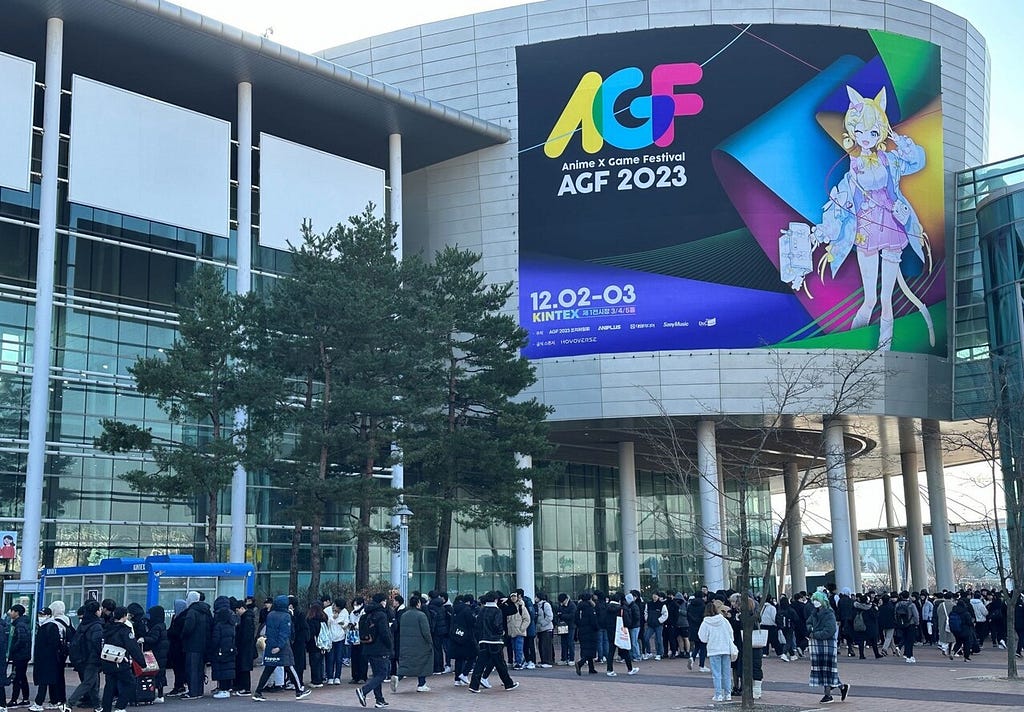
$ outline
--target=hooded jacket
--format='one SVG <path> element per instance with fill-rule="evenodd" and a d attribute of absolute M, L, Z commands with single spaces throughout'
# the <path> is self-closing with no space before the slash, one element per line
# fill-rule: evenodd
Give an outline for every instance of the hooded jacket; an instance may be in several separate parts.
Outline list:
<path fill-rule="evenodd" d="M 387 614 L 381 603 L 370 601 L 364 606 L 364 616 L 368 619 L 360 624 L 360 632 L 366 627 L 373 631 L 373 640 L 368 643 L 363 643 L 363 654 L 367 657 L 391 657 L 394 653 L 394 645 Z"/>
<path fill-rule="evenodd" d="M 66 640 L 68 626 L 54 615 L 46 620 L 40 625 L 36 635 L 34 657 L 33 677 L 36 685 L 54 685 L 63 680 L 65 653 L 64 645 Z M 55 609 L 51 604 L 51 610 Z M 63 611 L 63 605 L 59 608 Z"/>
<path fill-rule="evenodd" d="M 698 630 L 698 638 L 707 644 L 707 655 L 731 655 L 733 643 L 733 630 L 730 622 L 724 615 L 716 614 L 704 618 Z"/>
<path fill-rule="evenodd" d="M 211 664 L 211 678 L 216 681 L 234 680 L 235 674 L 235 661 L 237 652 L 235 640 L 235 613 L 226 605 L 218 608 L 215 614 L 209 645 L 208 658 Z"/>
<path fill-rule="evenodd" d="M 279 666 L 294 666 L 294 656 L 291 645 L 292 631 L 292 617 L 288 609 L 288 596 L 280 595 L 274 598 L 271 612 L 267 615 L 266 624 L 266 642 L 265 655 L 276 655 L 280 657 Z"/>
<path fill-rule="evenodd" d="M 101 668 L 105 673 L 113 674 L 120 670 L 127 670 L 133 660 L 140 665 L 146 665 L 141 648 L 133 636 L 132 628 L 125 622 L 112 621 L 103 626 L 103 643 L 125 648 L 127 655 L 126 659 L 120 663 L 103 660 L 101 662 Z"/>
<path fill-rule="evenodd" d="M 213 621 L 210 606 L 204 601 L 196 601 L 189 606 L 183 615 L 183 621 L 181 633 L 182 648 L 185 653 L 198 653 L 205 654 L 208 647 Z"/>
<path fill-rule="evenodd" d="M 148 612 L 147 630 L 144 636 L 144 649 L 153 652 L 161 669 L 166 669 L 170 646 L 170 642 L 165 622 L 166 616 L 164 608 L 160 606 L 152 606 Z"/>

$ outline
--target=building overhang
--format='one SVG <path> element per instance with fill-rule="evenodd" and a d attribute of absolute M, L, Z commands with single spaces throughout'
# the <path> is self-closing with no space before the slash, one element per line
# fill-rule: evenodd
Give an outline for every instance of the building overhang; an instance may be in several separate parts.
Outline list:
<path fill-rule="evenodd" d="M 61 18 L 64 23 L 64 87 L 69 87 L 71 72 L 232 122 L 237 112 L 236 88 L 239 82 L 253 83 L 253 128 L 383 169 L 388 165 L 388 135 L 402 134 L 403 171 L 408 172 L 510 140 L 508 129 L 414 93 L 386 84 L 318 57 L 314 57 L 161 0 L 7 0 L 0 25 L 0 44 L 9 52 L 43 64 L 47 18 Z"/>

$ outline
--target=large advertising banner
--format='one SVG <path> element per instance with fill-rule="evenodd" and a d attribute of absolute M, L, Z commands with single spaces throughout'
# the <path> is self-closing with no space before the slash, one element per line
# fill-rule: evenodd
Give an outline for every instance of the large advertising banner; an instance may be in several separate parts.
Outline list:
<path fill-rule="evenodd" d="M 939 47 L 927 42 L 885 32 L 814 26 L 719 26 L 662 29 L 569 39 L 517 48 L 519 125 L 520 320 L 530 337 L 524 355 L 533 358 L 602 353 L 761 347 L 881 349 L 945 355 L 945 255 L 941 100 Z"/>

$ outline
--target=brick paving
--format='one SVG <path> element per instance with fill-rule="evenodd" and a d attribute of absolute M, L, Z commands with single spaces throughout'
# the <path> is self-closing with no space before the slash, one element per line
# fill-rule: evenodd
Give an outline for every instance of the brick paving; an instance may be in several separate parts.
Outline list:
<path fill-rule="evenodd" d="M 820 690 L 807 687 L 808 662 L 803 660 L 787 663 L 774 659 L 766 660 L 762 706 L 785 705 L 797 710 L 837 709 L 846 712 L 963 712 L 967 707 L 974 712 L 997 712 L 1024 709 L 1024 682 L 1005 681 L 1005 652 L 988 650 L 967 662 L 944 659 L 934 647 L 916 650 L 917 664 L 906 664 L 902 657 L 864 660 L 840 658 L 840 677 L 852 687 L 848 701 L 819 708 Z M 571 667 L 557 667 L 547 670 L 516 671 L 512 674 L 521 687 L 505 692 L 494 676 L 495 688 L 471 695 L 464 687 L 454 687 L 452 675 L 429 677 L 430 693 L 416 693 L 414 680 L 403 680 L 396 695 L 386 683 L 384 692 L 392 710 L 405 712 L 558 712 L 573 710 L 637 710 L 641 712 L 738 709 L 739 703 L 712 703 L 711 674 L 687 670 L 684 660 L 642 661 L 639 675 L 627 678 L 623 665 L 616 665 L 619 677 L 607 678 L 599 665 L 600 674 L 577 677 Z M 168 700 L 160 712 L 170 709 L 194 709 L 210 712 L 215 708 L 231 712 L 256 708 L 270 712 L 298 706 L 328 706 L 340 712 L 361 711 L 352 684 L 319 688 L 305 700 L 295 702 L 290 692 L 269 694 L 265 703 L 235 697 L 228 700 L 203 699 L 195 701 Z"/>

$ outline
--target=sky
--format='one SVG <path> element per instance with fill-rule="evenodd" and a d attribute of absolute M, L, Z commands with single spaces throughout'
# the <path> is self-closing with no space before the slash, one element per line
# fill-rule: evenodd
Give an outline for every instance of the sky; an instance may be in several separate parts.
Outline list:
<path fill-rule="evenodd" d="M 261 36 L 272 28 L 271 40 L 311 53 L 355 40 L 415 25 L 524 3 L 520 0 L 387 0 L 380 5 L 359 0 L 173 0 L 178 4 Z M 1024 25 L 1024 0 L 932 0 L 935 4 L 966 18 L 987 40 L 990 51 L 992 84 L 991 96 L 989 162 L 1024 154 L 1024 133 L 1019 129 L 1018 118 L 1024 114 L 1024 96 L 1016 73 L 1024 66 L 1024 44 L 1020 37 L 1020 30 Z"/>

